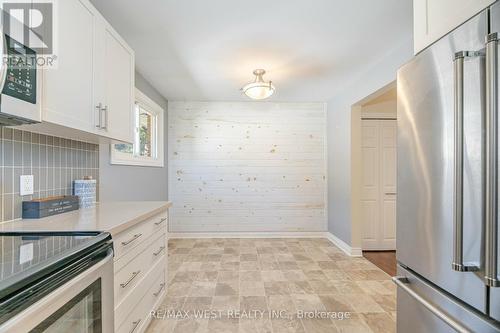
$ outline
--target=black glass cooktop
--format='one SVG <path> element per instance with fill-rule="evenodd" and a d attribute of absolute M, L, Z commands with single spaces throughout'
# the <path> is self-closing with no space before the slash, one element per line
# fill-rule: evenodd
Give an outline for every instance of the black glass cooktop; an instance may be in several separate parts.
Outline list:
<path fill-rule="evenodd" d="M 31 283 L 41 276 L 45 276 L 56 270 L 75 258 L 81 256 L 83 252 L 88 252 L 110 238 L 109 234 L 91 233 L 39 233 L 35 234 L 25 233 L 0 233 L 0 300 Z"/>

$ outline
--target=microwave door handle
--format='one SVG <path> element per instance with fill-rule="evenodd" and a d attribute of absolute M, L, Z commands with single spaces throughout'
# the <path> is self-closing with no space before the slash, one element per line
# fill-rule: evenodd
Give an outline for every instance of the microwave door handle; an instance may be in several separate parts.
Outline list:
<path fill-rule="evenodd" d="M 483 55 L 478 52 L 471 52 L 464 51 L 456 53 L 453 63 L 454 67 L 454 168 L 453 191 L 453 256 L 452 269 L 459 272 L 465 272 L 476 271 L 479 269 L 476 265 L 464 263 L 463 252 L 463 231 L 464 227 L 463 222 L 463 171 L 464 125 L 463 121 L 464 115 L 464 63 L 466 58 L 471 57 L 477 57 Z"/>
<path fill-rule="evenodd" d="M 498 277 L 498 173 L 498 118 L 497 114 L 498 110 L 498 37 L 496 33 L 491 33 L 486 38 L 486 180 L 485 203 L 486 208 L 485 221 L 485 282 L 488 287 L 500 287 L 500 281 Z"/>

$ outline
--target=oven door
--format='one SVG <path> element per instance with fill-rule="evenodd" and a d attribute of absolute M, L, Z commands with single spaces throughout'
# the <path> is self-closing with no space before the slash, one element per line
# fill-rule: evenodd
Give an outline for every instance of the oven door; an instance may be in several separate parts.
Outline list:
<path fill-rule="evenodd" d="M 114 332 L 113 263 L 113 250 L 108 248 L 108 253 L 105 258 L 85 271 L 50 293 L 8 321 L 0 327 L 0 332 L 75 332 L 110 333 Z"/>

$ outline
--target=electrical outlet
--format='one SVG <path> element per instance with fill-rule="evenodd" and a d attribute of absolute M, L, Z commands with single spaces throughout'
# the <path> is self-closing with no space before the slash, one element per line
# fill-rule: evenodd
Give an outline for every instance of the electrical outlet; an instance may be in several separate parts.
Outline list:
<path fill-rule="evenodd" d="M 21 175 L 20 178 L 20 195 L 23 196 L 28 195 L 32 195 L 34 192 L 34 179 L 33 175 Z"/>

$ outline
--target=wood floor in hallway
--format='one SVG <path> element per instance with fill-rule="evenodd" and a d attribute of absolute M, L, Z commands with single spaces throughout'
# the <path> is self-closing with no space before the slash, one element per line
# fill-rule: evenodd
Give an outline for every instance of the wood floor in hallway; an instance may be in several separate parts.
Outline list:
<path fill-rule="evenodd" d="M 363 251 L 363 256 L 368 260 L 378 267 L 391 276 L 396 276 L 396 268 L 397 264 L 396 259 L 396 251 Z"/>

